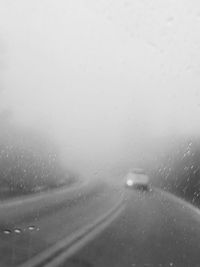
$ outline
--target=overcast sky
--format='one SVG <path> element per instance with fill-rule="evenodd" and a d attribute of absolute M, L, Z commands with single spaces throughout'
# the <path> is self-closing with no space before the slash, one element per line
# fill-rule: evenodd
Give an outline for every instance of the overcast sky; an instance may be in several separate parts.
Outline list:
<path fill-rule="evenodd" d="M 77 158 L 81 161 L 84 157 L 93 159 L 94 154 L 105 155 L 119 154 L 133 142 L 134 136 L 153 135 L 166 135 L 174 133 L 200 132 L 200 2 L 196 0 L 169 0 L 165 1 L 155 0 L 97 0 L 28 0 L 1 0 L 0 17 L 0 46 L 1 86 L 3 90 L 0 97 L 1 107 L 11 107 L 17 119 L 21 122 L 46 128 Z"/>

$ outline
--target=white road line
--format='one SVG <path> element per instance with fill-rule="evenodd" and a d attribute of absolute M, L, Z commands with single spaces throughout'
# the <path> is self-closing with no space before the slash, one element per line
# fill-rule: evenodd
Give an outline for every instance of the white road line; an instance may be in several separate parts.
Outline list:
<path fill-rule="evenodd" d="M 89 241 L 92 237 L 93 236 L 100 232 L 108 224 L 118 216 L 122 210 L 123 206 L 124 208 L 123 198 L 122 196 L 121 198 L 113 208 L 112 208 L 105 214 L 99 218 L 93 223 L 84 227 L 84 228 L 65 238 L 60 241 L 53 246 L 41 253 L 41 254 L 37 255 L 28 261 L 18 267 L 33 267 L 48 266 L 48 264 L 55 262 L 56 257 L 57 258 L 61 258 L 58 256 L 62 256 L 62 258 L 66 258 L 66 255 L 71 254 L 78 249 L 79 245 L 85 243 L 87 239 Z M 81 241 L 84 240 L 83 242 Z"/>
<path fill-rule="evenodd" d="M 102 222 L 99 226 L 95 227 L 95 229 L 90 232 L 79 241 L 74 244 L 67 249 L 67 251 L 62 252 L 59 256 L 54 259 L 49 263 L 43 266 L 46 267 L 56 267 L 64 262 L 70 257 L 87 244 L 87 243 L 93 239 L 103 231 L 108 226 L 120 215 L 123 210 L 124 206 L 120 206 L 118 210 L 114 211 L 116 212 L 104 222 Z"/>

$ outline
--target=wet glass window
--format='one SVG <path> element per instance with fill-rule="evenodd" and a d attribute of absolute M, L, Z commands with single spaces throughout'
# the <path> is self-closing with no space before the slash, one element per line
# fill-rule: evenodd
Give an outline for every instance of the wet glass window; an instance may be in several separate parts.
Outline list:
<path fill-rule="evenodd" d="M 200 234 L 199 230 L 200 212 L 200 37 L 200 2 L 193 0 L 189 1 L 129 0 L 82 0 L 70 1 L 24 0 L 2 0 L 0 4 L 0 266 L 4 267 L 27 266 L 34 267 L 38 266 L 101 267 L 123 266 L 196 267 L 200 266 Z"/>

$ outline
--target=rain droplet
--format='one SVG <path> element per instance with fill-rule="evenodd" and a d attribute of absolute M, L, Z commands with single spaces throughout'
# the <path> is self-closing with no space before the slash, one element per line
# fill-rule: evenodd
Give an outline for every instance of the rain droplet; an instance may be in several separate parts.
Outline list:
<path fill-rule="evenodd" d="M 18 234 L 20 234 L 22 232 L 21 229 L 16 228 L 15 230 L 14 228 L 14 232 Z"/>
<path fill-rule="evenodd" d="M 27 228 L 31 231 L 33 231 L 35 228 L 35 226 L 30 226 Z"/>
<path fill-rule="evenodd" d="M 2 232 L 7 235 L 11 234 L 11 230 L 7 229 L 6 229 Z"/>

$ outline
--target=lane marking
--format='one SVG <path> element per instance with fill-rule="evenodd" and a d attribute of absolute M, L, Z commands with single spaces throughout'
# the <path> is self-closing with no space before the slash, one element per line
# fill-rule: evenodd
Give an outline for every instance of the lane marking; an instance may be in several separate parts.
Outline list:
<path fill-rule="evenodd" d="M 90 232 L 85 236 L 77 242 L 72 245 L 67 251 L 63 251 L 59 256 L 54 259 L 49 263 L 45 264 L 44 267 L 56 267 L 63 263 L 74 254 L 92 240 L 97 236 L 104 230 L 122 213 L 124 206 L 120 206 L 119 209 L 115 211 L 115 213 L 104 222 L 103 222 L 93 230 Z"/>
<path fill-rule="evenodd" d="M 87 239 L 88 241 L 96 234 L 100 232 L 122 212 L 124 205 L 123 199 L 124 201 L 123 195 L 121 198 L 113 208 L 112 208 L 105 214 L 99 218 L 93 223 L 86 226 L 80 230 L 79 230 L 70 236 L 66 237 L 48 249 L 38 255 L 35 256 L 28 261 L 18 266 L 21 267 L 35 267 L 48 266 L 52 261 L 52 265 L 54 263 L 56 259 L 60 258 L 59 256 L 63 256 L 61 258 L 66 258 L 65 254 L 66 255 L 70 255 L 74 252 L 79 248 L 79 244 L 84 245 L 82 244 L 86 242 Z"/>

